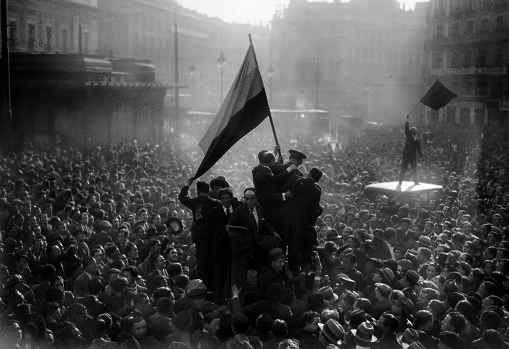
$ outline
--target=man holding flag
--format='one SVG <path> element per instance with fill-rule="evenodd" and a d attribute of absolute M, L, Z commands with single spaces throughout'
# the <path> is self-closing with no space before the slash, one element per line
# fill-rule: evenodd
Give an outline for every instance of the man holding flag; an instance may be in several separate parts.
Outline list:
<path fill-rule="evenodd" d="M 204 158 L 193 178 L 195 179 L 201 176 L 205 173 L 238 141 L 247 134 L 258 126 L 268 115 L 270 118 L 270 110 L 266 94 L 251 38 L 250 36 L 250 45 L 241 67 L 218 113 L 199 144 L 205 154 Z"/>

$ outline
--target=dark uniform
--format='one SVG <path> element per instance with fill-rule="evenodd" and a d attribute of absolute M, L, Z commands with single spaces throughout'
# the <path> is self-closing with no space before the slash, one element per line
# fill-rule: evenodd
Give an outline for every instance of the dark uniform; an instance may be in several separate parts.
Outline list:
<path fill-rule="evenodd" d="M 310 265 L 312 258 L 312 248 L 317 242 L 316 232 L 314 228 L 316 221 L 322 210 L 320 206 L 321 188 L 309 174 L 308 177 L 298 179 L 292 189 L 293 197 L 289 198 L 283 207 L 281 214 L 281 225 L 288 235 L 288 242 L 289 260 L 290 268 L 293 274 L 297 275 L 300 270 L 301 266 Z"/>

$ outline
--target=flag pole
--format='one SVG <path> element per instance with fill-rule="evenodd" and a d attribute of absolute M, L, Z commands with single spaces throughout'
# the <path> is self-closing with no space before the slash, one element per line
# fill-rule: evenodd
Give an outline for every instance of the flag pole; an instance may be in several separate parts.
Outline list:
<path fill-rule="evenodd" d="M 419 105 L 421 103 L 420 100 L 419 100 L 410 111 L 407 115 L 408 116 L 410 116 L 415 110 Z"/>
<path fill-rule="evenodd" d="M 278 149 L 279 157 L 283 158 L 282 157 L 282 156 L 278 140 L 275 128 L 270 110 L 270 106 L 269 109 L 269 113 L 268 115 L 270 123 L 275 141 L 277 149 Z M 251 47 L 253 45 L 252 42 L 251 34 L 249 33 L 248 35 Z M 254 55 L 256 63 L 257 68 L 258 67 L 258 63 L 257 60 L 256 55 Z"/>

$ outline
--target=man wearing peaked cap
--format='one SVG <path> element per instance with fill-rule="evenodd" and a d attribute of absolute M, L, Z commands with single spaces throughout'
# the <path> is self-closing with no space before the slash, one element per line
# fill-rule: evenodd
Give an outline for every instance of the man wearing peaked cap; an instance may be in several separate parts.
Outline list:
<path fill-rule="evenodd" d="M 281 248 L 274 248 L 269 251 L 270 264 L 263 267 L 260 271 L 257 280 L 257 289 L 256 293 L 257 299 L 266 299 L 271 295 L 268 295 L 268 288 L 271 284 L 275 283 L 279 283 L 285 287 L 291 287 L 291 281 L 284 271 L 285 266 L 286 258 L 287 257 Z"/>

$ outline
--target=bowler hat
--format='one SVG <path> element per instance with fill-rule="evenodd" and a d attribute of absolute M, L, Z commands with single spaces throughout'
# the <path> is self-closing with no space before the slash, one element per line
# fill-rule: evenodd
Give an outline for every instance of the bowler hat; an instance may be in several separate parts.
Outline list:
<path fill-rule="evenodd" d="M 330 342 L 338 344 L 341 344 L 341 340 L 342 340 L 345 332 L 342 326 L 334 319 L 330 319 L 324 324 L 319 323 L 318 325 L 321 331 L 325 338 L 327 338 Z"/>
<path fill-rule="evenodd" d="M 303 160 L 307 158 L 307 156 L 301 152 L 300 151 L 291 149 L 292 150 L 289 150 L 290 157 L 294 158 L 298 160 Z"/>
<path fill-rule="evenodd" d="M 375 336 L 374 335 L 374 329 L 372 325 L 368 322 L 364 322 L 359 325 L 357 329 L 352 329 L 351 331 L 355 338 L 360 341 L 366 343 L 373 343 L 377 341 L 377 337 Z"/>

